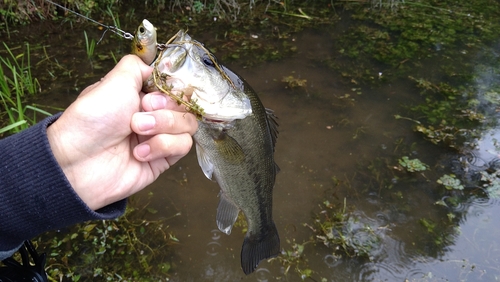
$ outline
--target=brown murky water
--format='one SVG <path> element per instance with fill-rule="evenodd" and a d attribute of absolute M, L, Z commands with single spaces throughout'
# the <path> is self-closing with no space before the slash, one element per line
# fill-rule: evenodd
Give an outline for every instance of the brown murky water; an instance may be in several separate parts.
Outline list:
<path fill-rule="evenodd" d="M 337 73 L 319 64 L 322 59 L 332 54 L 333 39 L 328 30 L 306 30 L 289 39 L 297 48 L 297 54 L 278 62 L 265 63 L 246 69 L 236 63 L 225 64 L 246 79 L 258 94 L 265 106 L 273 109 L 279 118 L 279 134 L 276 152 L 276 160 L 281 169 L 274 189 L 274 216 L 284 249 L 291 250 L 291 242 L 302 243 L 309 240 L 314 233 L 304 223 L 312 225 L 314 214 L 319 211 L 319 205 L 326 199 L 341 206 L 344 200 L 358 220 L 352 224 L 354 232 L 367 225 L 382 239 L 371 252 L 372 259 L 340 258 L 332 255 L 331 251 L 320 243 L 305 245 L 306 266 L 314 271 L 313 278 L 317 281 L 324 277 L 327 281 L 459 281 L 494 281 L 500 279 L 500 256 L 498 239 L 500 231 L 499 206 L 495 200 L 471 199 L 460 206 L 463 216 L 456 227 L 461 231 L 439 230 L 448 240 L 438 248 L 431 244 L 432 238 L 419 222 L 422 217 L 440 222 L 446 215 L 447 211 L 435 203 L 442 197 L 436 190 L 436 185 L 423 176 L 405 177 L 390 169 L 402 155 L 408 154 L 430 165 L 429 175 L 440 173 L 451 165 L 450 159 L 459 159 L 449 151 L 425 141 L 411 129 L 410 121 L 394 119 L 394 114 L 407 115 L 409 106 L 422 102 L 417 89 L 406 80 L 398 80 L 371 87 L 342 84 Z M 229 237 L 217 230 L 215 219 L 219 189 L 216 183 L 207 180 L 199 168 L 194 150 L 133 200 L 134 205 L 141 206 L 145 203 L 159 212 L 155 216 L 170 218 L 168 224 L 181 243 L 173 247 L 173 270 L 169 281 L 299 281 L 303 280 L 291 269 L 287 271 L 278 261 L 262 262 L 255 274 L 245 276 L 240 268 L 240 251 L 244 235 L 237 227 Z M 72 76 L 41 84 L 47 94 L 45 104 L 68 105 L 85 86 L 99 79 L 112 66 L 107 66 L 91 71 L 84 51 L 83 30 L 74 30 L 65 34 L 53 33 L 47 38 L 37 39 L 33 33 L 25 39 L 47 42 L 47 51 L 52 60 L 57 60 L 72 72 Z M 496 132 L 486 134 L 481 148 L 476 152 L 477 160 L 489 160 L 499 153 L 490 145 Z M 307 88 L 290 89 L 280 80 L 288 75 L 307 80 Z M 75 40 L 78 47 L 57 52 L 57 41 Z M 113 48 L 116 54 L 127 52 L 127 44 L 115 39 Z M 106 54 L 105 47 L 97 46 L 96 53 Z M 393 172 L 378 175 L 376 169 Z M 369 165 L 375 167 L 372 174 L 367 173 Z M 202 36 L 210 41 L 210 34 Z M 394 163 L 383 163 L 391 158 Z M 100 38 L 96 31 L 93 38 Z M 430 73 L 434 66 L 429 64 Z"/>

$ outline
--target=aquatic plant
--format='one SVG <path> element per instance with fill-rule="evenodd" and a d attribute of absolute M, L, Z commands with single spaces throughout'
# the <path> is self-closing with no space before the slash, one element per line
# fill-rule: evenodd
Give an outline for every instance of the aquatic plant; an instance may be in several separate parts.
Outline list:
<path fill-rule="evenodd" d="M 373 83 L 381 82 L 377 73 L 383 72 L 385 79 L 395 76 L 402 76 L 409 71 L 414 71 L 421 68 L 421 60 L 428 58 L 439 59 L 443 69 L 448 69 L 450 74 L 463 79 L 464 63 L 457 67 L 456 62 L 465 59 L 469 53 L 479 50 L 483 44 L 496 40 L 497 36 L 494 31 L 500 29 L 500 24 L 493 19 L 498 18 L 499 3 L 495 1 L 483 0 L 470 1 L 457 3 L 449 0 L 437 2 L 433 1 L 345 1 L 345 5 L 352 10 L 352 19 L 357 22 L 351 26 L 348 31 L 335 38 L 338 55 L 323 59 L 325 65 L 336 70 L 349 80 L 353 79 Z M 371 2 L 372 8 L 368 8 L 361 2 Z"/>
<path fill-rule="evenodd" d="M 139 209 L 128 207 L 124 216 L 114 220 L 106 220 L 84 223 L 73 226 L 63 232 L 48 232 L 36 239 L 39 250 L 44 250 L 47 254 L 47 264 L 46 271 L 52 281 L 68 280 L 73 281 L 83 281 L 99 279 L 101 281 L 164 281 L 172 267 L 169 255 L 170 247 L 178 242 L 174 235 L 169 232 L 165 220 L 152 221 L 144 220 Z"/>
<path fill-rule="evenodd" d="M 204 10 L 205 6 L 201 1 L 194 1 L 192 7 L 194 12 L 196 13 L 200 13 Z"/>
<path fill-rule="evenodd" d="M 406 4 L 405 0 L 371 0 L 371 5 L 376 8 L 385 9 L 395 10 L 401 6 L 403 6 Z"/>
<path fill-rule="evenodd" d="M 245 216 L 243 212 L 240 212 L 238 215 L 237 219 L 234 224 L 233 227 L 234 228 L 240 228 L 242 234 L 246 234 L 248 230 L 248 224 Z"/>
<path fill-rule="evenodd" d="M 292 268 L 299 277 L 303 280 L 307 278 L 312 276 L 313 272 L 308 264 L 307 260 L 304 255 L 305 246 L 312 242 L 306 242 L 302 244 L 295 243 L 295 240 L 289 241 L 291 240 L 287 239 L 287 243 L 292 246 L 290 250 L 283 249 L 280 256 L 271 259 L 271 261 L 279 261 L 285 268 L 284 275 L 286 276 Z"/>
<path fill-rule="evenodd" d="M 293 75 L 289 75 L 282 78 L 282 82 L 285 82 L 289 88 L 297 88 L 301 87 L 305 88 L 307 84 L 307 81 L 308 80 L 295 77 Z"/>
<path fill-rule="evenodd" d="M 411 159 L 410 160 L 408 156 L 403 156 L 402 158 L 398 160 L 398 163 L 405 169 L 409 172 L 418 172 L 427 170 L 429 167 L 418 159 Z"/>
<path fill-rule="evenodd" d="M 94 55 L 94 51 L 95 49 L 96 43 L 94 39 L 92 39 L 89 41 L 86 31 L 84 31 L 85 43 L 87 57 L 90 61 Z"/>
<path fill-rule="evenodd" d="M 466 138 L 470 139 L 478 137 L 479 132 L 474 129 L 481 125 L 485 125 L 486 118 L 488 107 L 480 107 L 473 102 L 475 90 L 473 86 L 454 87 L 448 83 L 433 83 L 426 79 L 421 78 L 419 79 L 409 76 L 411 80 L 415 81 L 417 87 L 422 90 L 421 94 L 425 97 L 425 102 L 411 108 L 413 112 L 417 113 L 422 117 L 415 127 L 415 131 L 420 132 L 430 141 L 435 144 L 443 144 L 453 148 L 458 148 Z M 491 105 L 498 105 L 498 101 L 496 103 Z"/>
<path fill-rule="evenodd" d="M 442 247 L 448 245 L 456 239 L 456 235 L 460 233 L 460 229 L 459 226 L 454 226 L 456 219 L 455 215 L 451 213 L 447 213 L 446 218 L 444 218 L 438 222 L 434 220 L 423 217 L 418 220 L 419 224 L 424 228 L 427 234 L 421 238 L 419 238 L 426 242 L 426 245 L 430 246 L 434 246 L 434 251 L 438 253 L 434 255 L 442 254 L 445 250 L 442 249 Z"/>
<path fill-rule="evenodd" d="M 107 7 L 105 11 L 107 14 L 108 15 L 112 18 L 113 26 L 119 29 L 121 28 L 120 20 L 118 15 L 115 15 L 115 14 L 112 9 L 112 4 L 110 3 Z"/>
<path fill-rule="evenodd" d="M 456 178 L 457 177 L 453 174 L 449 174 L 444 175 L 437 180 L 437 183 L 442 185 L 445 186 L 446 189 L 451 190 L 463 190 L 464 188 L 464 186 L 462 185 L 460 180 Z"/>
<path fill-rule="evenodd" d="M 498 199 L 499 197 L 500 199 L 500 170 L 495 170 L 493 171 L 480 171 L 480 175 L 481 185 L 486 191 L 487 192 L 489 197 Z"/>
<path fill-rule="evenodd" d="M 314 221 L 314 225 L 308 227 L 315 232 L 315 241 L 322 243 L 333 251 L 334 254 L 342 256 L 367 258 L 371 259 L 372 255 L 372 250 L 379 246 L 381 242 L 381 238 L 367 225 L 360 223 L 358 217 L 354 214 L 346 210 L 346 200 L 344 199 L 343 207 L 339 209 L 329 201 L 325 201 L 321 207 L 321 210 Z"/>
<path fill-rule="evenodd" d="M 33 95 L 41 90 L 37 79 L 32 77 L 30 57 L 30 45 L 26 43 L 24 52 L 18 55 L 14 55 L 11 48 L 4 42 L 4 46 L 10 57 L 0 57 L 0 93 L 1 107 L 4 109 L 0 115 L 0 135 L 7 132 L 12 133 L 18 132 L 37 122 L 37 114 L 41 114 L 49 117 L 51 114 L 34 105 L 26 105 L 27 94 Z M 5 73 L 4 68 L 8 69 L 9 73 Z"/>
<path fill-rule="evenodd" d="M 432 221 L 425 218 L 420 218 L 422 219 L 419 219 L 420 224 L 426 228 L 428 233 L 434 233 L 437 225 Z"/>
<path fill-rule="evenodd" d="M 5 49 L 10 56 L 9 58 L 0 57 L 0 61 L 12 72 L 13 77 L 7 80 L 11 87 L 18 86 L 20 91 L 24 92 L 25 89 L 29 94 L 34 94 L 40 91 L 40 85 L 37 79 L 32 77 L 32 71 L 30 51 L 30 47 L 29 43 L 25 43 L 25 54 L 24 52 L 18 55 L 14 55 L 11 48 L 4 42 L 3 43 Z"/>

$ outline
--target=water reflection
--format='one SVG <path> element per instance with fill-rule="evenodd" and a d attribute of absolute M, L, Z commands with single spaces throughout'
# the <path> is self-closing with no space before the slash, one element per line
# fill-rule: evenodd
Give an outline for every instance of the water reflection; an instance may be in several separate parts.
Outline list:
<path fill-rule="evenodd" d="M 484 170 L 488 168 L 488 162 L 484 159 L 478 156 L 478 155 L 482 155 L 478 152 L 470 151 L 472 152 L 467 152 L 464 156 L 460 158 L 464 166 L 471 168 L 475 170 Z"/>
<path fill-rule="evenodd" d="M 471 206 L 471 216 L 467 220 L 463 221 L 460 227 L 461 233 L 456 239 L 453 245 L 445 255 L 438 260 L 418 263 L 415 267 L 422 270 L 422 273 L 431 273 L 434 280 L 448 279 L 453 272 L 455 281 L 498 281 L 500 266 L 500 259 L 498 255 L 500 248 L 498 241 L 498 237 L 500 233 L 497 228 L 491 228 L 498 225 L 500 222 L 496 215 L 500 211 L 500 207 L 490 205 L 488 208 L 480 211 Z M 410 278 L 422 278 L 421 273 L 416 274 L 412 272 Z"/>

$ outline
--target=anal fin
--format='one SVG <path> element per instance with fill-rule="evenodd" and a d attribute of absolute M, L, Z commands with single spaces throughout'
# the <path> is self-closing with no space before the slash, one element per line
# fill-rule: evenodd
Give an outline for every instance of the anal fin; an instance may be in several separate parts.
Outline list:
<path fill-rule="evenodd" d="M 219 230 L 229 235 L 234 224 L 238 216 L 239 208 L 229 200 L 225 194 L 221 190 L 219 204 L 217 209 L 217 213 L 216 220 Z"/>

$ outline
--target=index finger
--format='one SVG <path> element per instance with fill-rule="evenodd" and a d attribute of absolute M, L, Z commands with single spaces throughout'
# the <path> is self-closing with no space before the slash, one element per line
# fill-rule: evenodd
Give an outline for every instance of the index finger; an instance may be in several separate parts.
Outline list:
<path fill-rule="evenodd" d="M 186 106 L 180 105 L 175 101 L 171 98 L 165 94 L 161 92 L 152 92 L 143 96 L 141 105 L 144 111 L 152 111 L 165 109 L 170 110 L 182 112 L 186 112 Z"/>
<path fill-rule="evenodd" d="M 192 135 L 196 132 L 198 125 L 195 115 L 185 112 L 181 112 L 169 110 L 155 110 L 157 111 L 145 112 L 137 112 L 132 116 L 131 127 L 134 132 L 140 135 L 174 134 L 188 133 Z"/>

